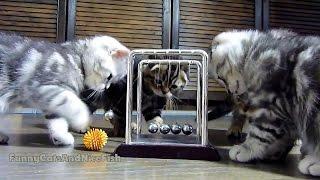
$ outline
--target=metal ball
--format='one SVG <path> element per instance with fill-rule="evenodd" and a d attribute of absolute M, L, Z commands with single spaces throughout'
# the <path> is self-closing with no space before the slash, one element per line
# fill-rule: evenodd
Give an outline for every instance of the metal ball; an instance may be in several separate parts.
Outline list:
<path fill-rule="evenodd" d="M 114 117 L 115 116 L 113 111 L 111 110 L 107 111 L 104 115 L 105 115 L 105 120 L 112 120 Z"/>
<path fill-rule="evenodd" d="M 173 124 L 171 127 L 171 132 L 174 134 L 179 134 L 180 133 L 182 128 L 181 127 L 181 126 L 177 124 Z"/>
<path fill-rule="evenodd" d="M 185 124 L 182 129 L 182 131 L 185 135 L 189 135 L 192 134 L 193 127 L 191 125 L 187 124 Z"/>
<path fill-rule="evenodd" d="M 148 131 L 151 133 L 156 133 L 158 130 L 158 125 L 154 123 L 150 123 L 149 128 L 148 126 Z"/>
<path fill-rule="evenodd" d="M 160 127 L 160 131 L 162 134 L 166 134 L 170 132 L 170 126 L 166 124 L 162 124 Z"/>

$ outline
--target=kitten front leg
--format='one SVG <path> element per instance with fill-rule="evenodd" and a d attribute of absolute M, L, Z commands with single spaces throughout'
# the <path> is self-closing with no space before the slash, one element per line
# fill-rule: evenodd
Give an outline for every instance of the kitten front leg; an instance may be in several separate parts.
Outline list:
<path fill-rule="evenodd" d="M 70 91 L 66 90 L 65 90 L 53 98 L 49 104 L 49 108 L 50 112 L 56 114 L 60 117 L 62 117 L 66 119 L 71 128 L 72 129 L 77 132 L 82 133 L 86 132 L 88 127 L 89 127 L 90 121 L 90 115 L 89 111 L 87 107 L 80 99 L 77 95 Z"/>
<path fill-rule="evenodd" d="M 240 111 L 236 109 L 233 113 L 232 122 L 227 132 L 227 136 L 229 136 L 237 138 L 241 138 L 241 135 L 243 127 L 246 121 L 246 116 L 244 114 L 240 113 Z"/>
<path fill-rule="evenodd" d="M 236 145 L 231 148 L 229 152 L 229 156 L 232 160 L 240 162 L 248 162 L 254 160 L 278 160 L 284 158 L 293 146 L 294 140 L 290 135 L 289 129 L 280 128 L 280 126 L 274 125 L 267 122 L 262 123 L 250 123 L 248 135 L 244 143 L 240 145 Z"/>
<path fill-rule="evenodd" d="M 4 93 L 1 97 L 0 95 L 0 114 L 1 114 L 5 113 L 8 109 L 10 103 L 8 103 L 8 99 L 12 96 L 12 93 L 10 92 L 6 92 L 8 93 Z M 9 140 L 9 138 L 5 133 L 1 132 L 0 133 L 0 144 L 7 144 L 7 143 Z M 2 89 L 2 93 L 6 90 Z"/>
<path fill-rule="evenodd" d="M 159 116 L 157 116 L 153 118 L 150 120 L 151 122 L 157 124 L 159 128 L 164 122 L 164 120 Z"/>
<path fill-rule="evenodd" d="M 151 119 L 146 119 L 147 122 L 150 122 L 150 124 L 153 123 L 157 124 L 158 128 L 159 127 L 164 123 L 164 120 L 159 116 L 157 116 Z M 137 123 L 133 122 L 131 124 L 131 128 L 133 132 L 136 132 L 137 130 Z"/>
<path fill-rule="evenodd" d="M 229 137 L 240 138 L 241 136 L 242 131 L 243 127 L 243 125 L 244 123 L 237 122 L 237 120 L 235 119 L 233 120 L 232 121 L 232 122 L 226 133 L 227 136 Z"/>
<path fill-rule="evenodd" d="M 149 124 L 148 126 L 152 123 L 156 124 L 158 127 L 158 128 L 163 124 L 164 120 L 159 116 L 156 116 L 151 119 L 146 119 L 146 120 Z M 138 126 L 136 122 L 132 122 L 131 124 L 131 128 L 134 133 L 137 133 L 137 130 Z M 141 128 L 140 131 L 141 133 Z"/>
<path fill-rule="evenodd" d="M 105 120 L 109 120 L 110 122 L 113 126 L 113 136 L 118 137 L 124 137 L 125 135 L 126 124 L 126 120 L 125 117 L 121 116 L 116 113 L 112 111 L 107 111 L 105 114 Z"/>
<path fill-rule="evenodd" d="M 9 137 L 5 134 L 1 132 L 0 133 L 0 144 L 5 144 L 9 141 Z"/>
<path fill-rule="evenodd" d="M 74 138 L 71 133 L 68 132 L 68 124 L 65 118 L 55 118 L 49 120 L 48 127 L 50 138 L 52 141 L 54 145 L 73 145 L 74 143 Z"/>
<path fill-rule="evenodd" d="M 162 109 L 155 109 L 151 107 L 152 108 L 147 109 L 143 111 L 143 115 L 147 123 L 153 123 L 157 124 L 158 128 L 159 127 L 164 123 L 164 121 L 161 117 L 161 113 Z"/>
<path fill-rule="evenodd" d="M 312 126 L 311 123 L 310 124 L 304 132 L 303 131 L 301 136 L 302 140 L 302 145 L 300 150 L 303 157 L 303 158 L 299 163 L 298 167 L 301 173 L 308 175 L 319 176 L 320 176 L 320 143 L 319 139 L 320 135 L 320 130 L 318 124 L 312 124 Z M 310 121 L 312 120 L 308 121 L 307 122 L 312 122 Z M 319 122 L 318 118 L 317 121 Z M 319 115 L 316 116 L 319 117 Z"/>
<path fill-rule="evenodd" d="M 36 101 L 32 103 L 39 104 L 39 108 L 46 112 L 54 114 L 58 116 L 59 122 L 58 119 L 56 124 L 53 120 L 49 125 L 50 134 L 58 139 L 58 142 L 54 142 L 54 144 L 68 145 L 73 143 L 72 136 L 66 129 L 68 129 L 68 124 L 74 130 L 78 132 L 85 132 L 89 126 L 90 120 L 90 115 L 89 111 L 87 107 L 80 99 L 76 94 L 71 91 L 65 89 L 58 86 L 42 86 L 38 88 L 31 100 L 33 99 Z"/>
<path fill-rule="evenodd" d="M 125 121 L 125 119 L 121 118 L 115 118 L 109 121 L 112 123 L 113 127 L 113 136 L 118 137 L 124 137 L 125 135 L 125 123 L 124 123 L 120 121 Z M 136 130 L 136 127 L 135 128 Z"/>
<path fill-rule="evenodd" d="M 144 116 L 146 121 L 148 122 L 151 121 L 151 123 L 154 123 L 158 125 L 159 126 L 163 124 L 164 122 L 164 121 L 161 117 L 161 111 L 163 110 L 159 109 L 152 109 L 150 108 L 149 110 L 145 110 L 143 113 Z"/>

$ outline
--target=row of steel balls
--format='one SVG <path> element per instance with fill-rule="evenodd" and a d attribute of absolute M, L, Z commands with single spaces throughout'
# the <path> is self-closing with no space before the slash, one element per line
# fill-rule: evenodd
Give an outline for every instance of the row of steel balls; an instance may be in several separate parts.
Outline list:
<path fill-rule="evenodd" d="M 178 124 L 174 124 L 170 126 L 166 124 L 164 124 L 160 125 L 160 127 L 155 123 L 150 123 L 149 128 L 148 126 L 148 131 L 151 133 L 155 133 L 159 130 L 162 134 L 167 134 L 171 131 L 173 134 L 177 134 L 181 133 L 182 130 L 183 134 L 188 135 L 192 134 L 193 127 L 191 125 L 187 124 L 181 126 Z"/>

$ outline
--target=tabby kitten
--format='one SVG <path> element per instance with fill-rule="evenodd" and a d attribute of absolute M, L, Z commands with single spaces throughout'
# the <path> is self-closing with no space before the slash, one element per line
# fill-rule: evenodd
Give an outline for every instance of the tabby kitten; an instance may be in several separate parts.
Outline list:
<path fill-rule="evenodd" d="M 224 84 L 231 93 L 238 96 L 249 124 L 249 132 L 244 144 L 234 146 L 229 153 L 230 159 L 241 162 L 246 162 L 257 159 L 278 159 L 287 154 L 296 139 L 300 138 L 303 144 L 301 150 L 303 157 L 299 164 L 299 170 L 304 174 L 308 174 L 320 177 L 320 114 L 319 110 L 320 86 L 320 38 L 313 36 L 300 36 L 285 30 L 275 30 L 264 32 L 250 30 L 248 31 L 234 31 L 222 33 L 215 37 L 212 48 L 212 60 L 210 69 L 212 74 L 220 83 Z"/>
<path fill-rule="evenodd" d="M 57 114 L 56 118 L 50 120 L 48 127 L 51 139 L 55 145 L 70 145 L 74 143 L 74 139 L 71 133 L 67 132 L 69 124 L 75 131 L 85 131 L 89 124 L 89 110 L 79 97 L 80 92 L 86 87 L 99 91 L 105 89 L 112 83 L 116 82 L 126 74 L 125 67 L 129 52 L 127 48 L 115 39 L 108 36 L 97 36 L 71 42 L 67 42 L 62 44 L 51 43 L 43 40 L 35 40 L 11 34 L 0 33 L 0 111 L 5 113 L 9 105 L 16 104 L 37 108 L 48 114 Z M 4 133 L 0 133 L 0 143 L 7 143 L 9 138 Z"/>
<path fill-rule="evenodd" d="M 143 66 L 142 97 L 142 112 L 146 121 L 152 121 L 160 125 L 164 122 L 161 116 L 161 111 L 168 105 L 167 103 L 173 99 L 187 85 L 188 81 L 187 71 L 188 69 L 186 65 L 180 65 L 180 66 L 172 64 L 170 66 L 162 64 L 151 64 Z M 92 95 L 93 91 L 89 89 L 82 93 L 83 101 L 89 105 L 91 112 L 93 112 L 99 108 L 102 108 L 106 111 L 112 110 L 114 116 L 109 118 L 114 126 L 114 136 L 124 136 L 126 123 L 126 101 L 127 81 L 127 77 L 123 77 L 119 82 L 114 83 L 100 95 Z M 133 100 L 136 100 L 137 81 L 135 80 L 133 86 Z M 150 56 L 149 59 L 163 59 L 169 57 L 157 56 Z M 136 59 L 134 68 L 135 76 L 137 73 L 137 67 L 138 61 Z M 135 128 L 136 124 L 132 124 L 134 130 Z M 136 77 L 132 78 L 136 79 Z"/>

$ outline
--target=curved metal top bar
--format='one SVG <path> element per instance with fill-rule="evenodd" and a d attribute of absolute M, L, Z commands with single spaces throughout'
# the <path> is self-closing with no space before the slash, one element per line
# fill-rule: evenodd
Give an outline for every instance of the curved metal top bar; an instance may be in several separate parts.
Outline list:
<path fill-rule="evenodd" d="M 130 52 L 130 56 L 135 55 L 143 54 L 150 55 L 157 53 L 155 54 L 169 54 L 190 55 L 202 55 L 200 56 L 206 55 L 207 57 L 207 53 L 203 50 L 198 49 L 194 50 L 189 50 L 171 49 L 135 49 L 137 50 L 133 50 Z"/>
<path fill-rule="evenodd" d="M 202 63 L 197 60 L 178 60 L 174 59 L 166 60 L 150 59 L 146 59 L 142 60 L 138 63 L 141 64 L 156 63 L 167 63 L 171 62 L 169 63 L 173 64 L 177 63 L 175 64 L 181 63 L 190 64 L 194 64 L 200 67 L 202 67 Z"/>

